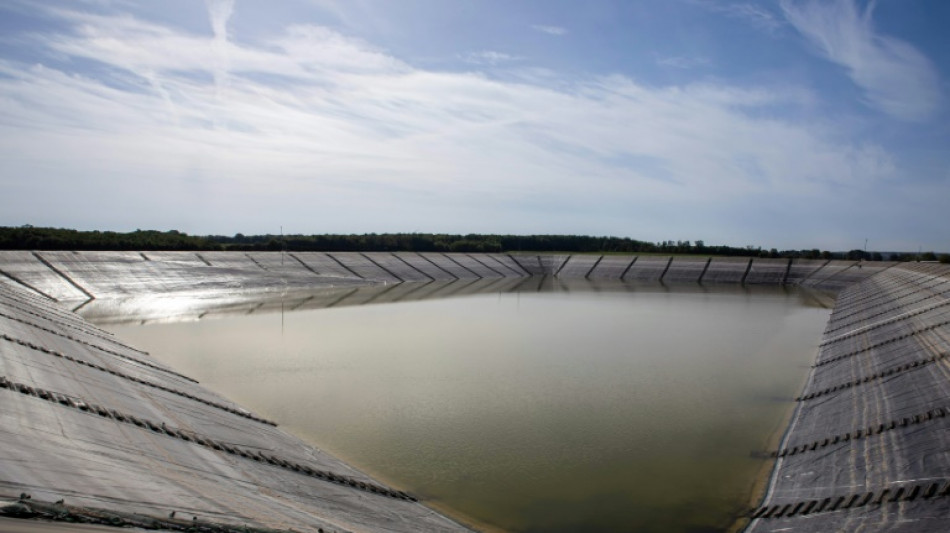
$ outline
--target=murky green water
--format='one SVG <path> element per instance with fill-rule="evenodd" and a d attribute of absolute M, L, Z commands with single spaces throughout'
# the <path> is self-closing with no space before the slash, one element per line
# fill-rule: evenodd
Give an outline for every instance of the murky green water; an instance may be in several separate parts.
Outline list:
<path fill-rule="evenodd" d="M 764 463 L 749 456 L 774 435 L 804 379 L 829 312 L 804 305 L 796 292 L 735 290 L 723 292 L 640 291 L 505 293 L 416 302 L 249 315 L 181 323 L 109 327 L 121 337 L 152 352 L 154 356 L 378 478 L 491 527 L 515 531 L 626 531 L 695 532 L 720 530 L 748 505 L 749 489 Z"/>

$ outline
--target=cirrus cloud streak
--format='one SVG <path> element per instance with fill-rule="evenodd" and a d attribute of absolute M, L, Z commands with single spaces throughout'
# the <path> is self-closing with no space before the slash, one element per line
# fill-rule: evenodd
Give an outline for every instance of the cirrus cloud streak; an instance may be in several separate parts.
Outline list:
<path fill-rule="evenodd" d="M 853 0 L 838 0 L 830 2 L 783 0 L 781 4 L 787 20 L 829 60 L 845 68 L 854 83 L 864 91 L 869 105 L 901 120 L 920 121 L 931 119 L 940 104 L 941 96 L 939 78 L 933 66 L 926 56 L 908 43 L 876 32 L 872 24 L 873 2 L 861 11 Z"/>

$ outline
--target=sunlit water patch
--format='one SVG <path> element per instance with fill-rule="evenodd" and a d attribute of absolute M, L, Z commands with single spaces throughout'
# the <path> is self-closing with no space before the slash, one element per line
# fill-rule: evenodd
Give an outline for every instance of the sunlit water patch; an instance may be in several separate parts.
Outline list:
<path fill-rule="evenodd" d="M 109 327 L 122 338 L 281 426 L 373 475 L 481 526 L 515 531 L 626 531 L 691 532 L 720 530 L 749 505 L 750 489 L 766 464 L 749 453 L 764 449 L 777 432 L 804 380 L 828 311 L 803 305 L 798 294 L 779 290 L 749 292 L 738 289 L 724 292 L 557 292 L 492 294 L 440 300 L 240 316 L 193 322 Z"/>

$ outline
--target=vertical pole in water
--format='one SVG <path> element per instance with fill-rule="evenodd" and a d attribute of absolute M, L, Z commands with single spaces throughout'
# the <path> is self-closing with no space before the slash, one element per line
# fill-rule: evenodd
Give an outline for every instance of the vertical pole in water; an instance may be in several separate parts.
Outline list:
<path fill-rule="evenodd" d="M 283 238 L 282 225 L 280 227 L 281 253 L 281 264 L 283 267 L 284 263 L 284 242 Z"/>

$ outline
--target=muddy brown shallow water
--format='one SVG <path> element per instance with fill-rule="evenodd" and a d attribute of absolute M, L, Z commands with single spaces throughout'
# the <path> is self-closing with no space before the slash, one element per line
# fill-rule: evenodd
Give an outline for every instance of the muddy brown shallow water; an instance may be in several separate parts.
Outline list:
<path fill-rule="evenodd" d="M 799 292 L 777 289 L 666 290 L 660 287 L 647 290 L 566 291 L 488 294 L 415 302 L 249 315 L 176 323 L 107 326 L 118 336 L 296 434 L 386 482 L 409 491 L 481 527 L 515 531 L 638 531 L 689 532 L 721 530 L 749 505 L 749 492 L 764 463 L 749 452 L 765 449 L 802 386 L 829 311 L 805 304 Z"/>

